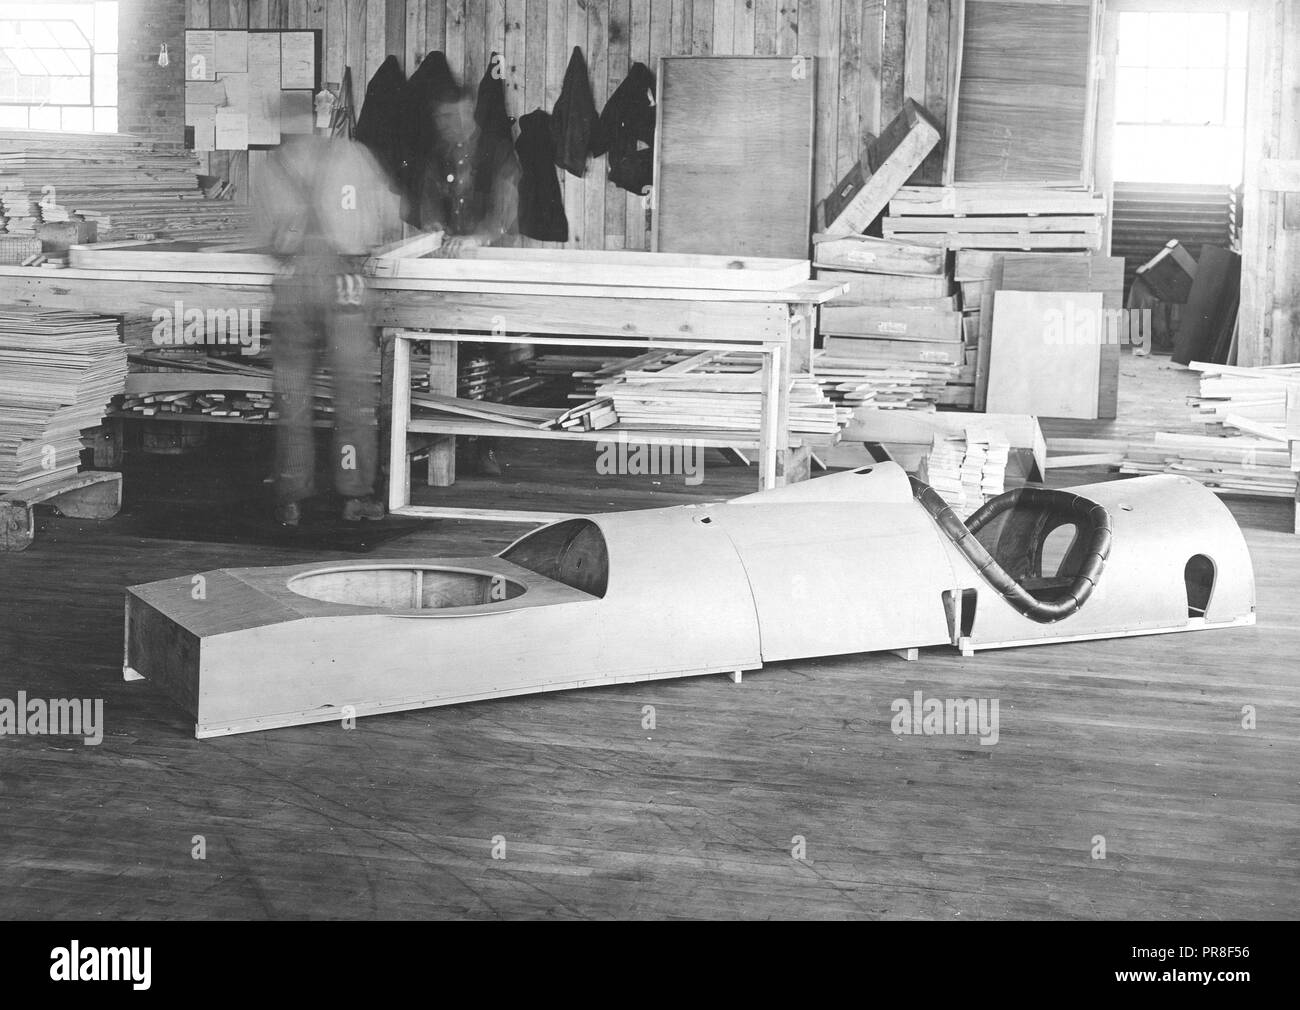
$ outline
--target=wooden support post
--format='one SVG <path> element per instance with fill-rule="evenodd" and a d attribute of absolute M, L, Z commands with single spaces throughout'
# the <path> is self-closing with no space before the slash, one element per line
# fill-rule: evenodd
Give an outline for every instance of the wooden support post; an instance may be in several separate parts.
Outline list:
<path fill-rule="evenodd" d="M 911 662 L 917 661 L 919 657 L 919 649 L 915 647 L 910 647 L 904 649 L 890 650 L 891 653 L 906 661 Z"/>
<path fill-rule="evenodd" d="M 458 345 L 455 339 L 435 340 L 430 341 L 430 363 L 428 375 L 430 393 L 455 397 L 458 391 Z M 439 436 L 429 447 L 427 485 L 433 487 L 447 487 L 455 483 L 455 464 L 456 440 L 454 435 Z"/>
<path fill-rule="evenodd" d="M 388 489 L 389 493 L 388 510 L 393 511 L 408 505 L 410 496 L 410 466 L 406 447 L 407 439 L 406 433 L 410 422 L 410 340 L 398 336 L 393 341 L 393 352 Z"/>
<path fill-rule="evenodd" d="M 742 682 L 742 671 L 738 669 L 730 672 L 728 675 L 734 684 L 739 684 Z"/>

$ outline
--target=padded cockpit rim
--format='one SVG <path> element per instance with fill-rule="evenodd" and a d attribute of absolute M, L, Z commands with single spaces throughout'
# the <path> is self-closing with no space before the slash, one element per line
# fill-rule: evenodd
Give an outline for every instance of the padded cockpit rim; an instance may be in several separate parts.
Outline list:
<path fill-rule="evenodd" d="M 986 502 L 964 522 L 933 488 L 909 474 L 915 500 L 921 504 L 988 583 L 1020 613 L 1039 623 L 1053 623 L 1075 614 L 1088 599 L 1101 575 L 1112 544 L 1113 524 L 1109 511 L 1100 504 L 1067 491 L 1032 487 L 1013 489 Z M 1060 600 L 1046 601 L 1038 600 L 1004 570 L 976 537 L 978 531 L 998 516 L 1019 506 L 1047 509 L 1057 515 L 1067 516 L 1079 524 L 1080 530 L 1088 530 L 1089 541 L 1084 552 L 1085 561 Z"/>

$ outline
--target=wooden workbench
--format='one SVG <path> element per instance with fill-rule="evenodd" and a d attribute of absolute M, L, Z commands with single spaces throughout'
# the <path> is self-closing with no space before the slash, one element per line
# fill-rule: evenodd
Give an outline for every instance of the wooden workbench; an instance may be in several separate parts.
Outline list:
<path fill-rule="evenodd" d="M 809 370 L 818 306 L 844 291 L 845 285 L 808 279 L 808 263 L 800 260 L 756 260 L 664 254 L 480 249 L 461 259 L 422 259 L 421 239 L 385 252 L 367 263 L 368 282 L 377 293 L 376 325 L 410 335 L 395 342 L 400 353 L 409 350 L 409 340 L 430 338 L 517 341 L 525 333 L 535 342 L 608 346 L 754 350 L 763 354 L 765 391 L 763 419 L 758 439 L 761 487 L 782 486 L 790 476 L 789 381 L 791 373 Z M 176 252 L 159 243 L 115 243 L 74 249 L 69 269 L 0 267 L 0 302 L 71 307 L 113 315 L 148 316 L 155 308 L 242 309 L 270 311 L 276 260 L 253 250 L 196 251 L 181 243 Z M 397 388 L 394 403 L 394 431 L 439 429 L 443 435 L 466 434 L 463 422 L 410 422 L 407 391 Z M 410 491 L 405 459 L 391 471 L 394 494 Z M 431 515 L 402 501 L 394 511 Z M 635 430 L 621 436 L 636 442 Z M 518 512 L 499 517 L 518 521 Z M 437 451 L 452 452 L 448 441 Z"/>

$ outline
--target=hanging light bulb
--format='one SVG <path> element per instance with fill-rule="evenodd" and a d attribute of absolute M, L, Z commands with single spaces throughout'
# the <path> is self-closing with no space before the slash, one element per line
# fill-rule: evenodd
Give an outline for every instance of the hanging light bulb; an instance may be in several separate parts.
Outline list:
<path fill-rule="evenodd" d="M 161 46 L 158 58 L 158 65 L 161 67 L 167 67 L 170 63 L 167 46 L 164 42 Z"/>

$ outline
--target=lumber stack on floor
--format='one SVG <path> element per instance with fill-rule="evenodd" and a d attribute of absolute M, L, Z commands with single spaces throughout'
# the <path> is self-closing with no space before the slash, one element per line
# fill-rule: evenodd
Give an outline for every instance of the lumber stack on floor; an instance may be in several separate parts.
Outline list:
<path fill-rule="evenodd" d="M 1193 420 L 1206 422 L 1205 436 L 1158 433 L 1149 444 L 1130 444 L 1120 469 L 1124 473 L 1140 474 L 1166 472 L 1183 474 L 1222 494 L 1295 498 L 1300 460 L 1294 450 L 1296 443 L 1288 418 L 1288 402 L 1300 404 L 1300 366 L 1240 368 L 1194 361 L 1190 367 L 1201 372 L 1198 395 L 1188 398 Z"/>
<path fill-rule="evenodd" d="M 32 234 L 38 224 L 81 219 L 97 222 L 99 241 L 120 240 L 143 232 L 196 239 L 238 237 L 254 228 L 253 208 L 224 200 L 207 200 L 198 186 L 198 163 L 190 152 L 127 135 L 41 133 L 26 131 L 0 132 L 0 233 Z"/>
<path fill-rule="evenodd" d="M 126 351 L 120 341 L 116 319 L 79 312 L 0 306 L 0 493 L 34 490 L 77 472 L 83 447 L 81 432 L 99 425 L 113 396 L 121 391 L 126 371 Z"/>

